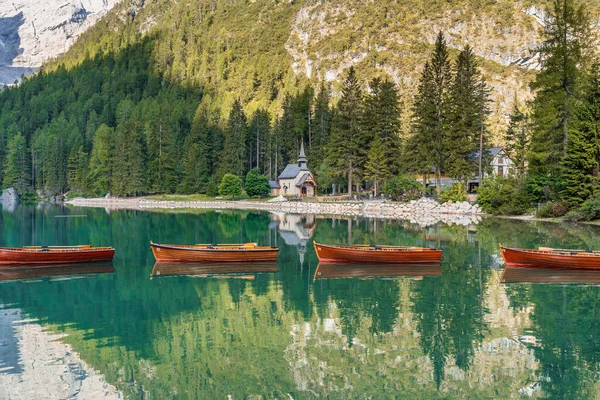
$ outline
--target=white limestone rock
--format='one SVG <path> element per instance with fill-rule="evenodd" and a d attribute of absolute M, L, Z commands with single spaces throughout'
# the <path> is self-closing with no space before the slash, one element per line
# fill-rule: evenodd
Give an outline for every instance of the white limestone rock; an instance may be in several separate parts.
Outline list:
<path fill-rule="evenodd" d="M 78 36 L 92 26 L 114 6 L 120 0 L 0 0 L 0 87 L 4 84 L 11 84 L 23 74 L 28 75 L 41 66 L 43 62 L 66 52 Z"/>

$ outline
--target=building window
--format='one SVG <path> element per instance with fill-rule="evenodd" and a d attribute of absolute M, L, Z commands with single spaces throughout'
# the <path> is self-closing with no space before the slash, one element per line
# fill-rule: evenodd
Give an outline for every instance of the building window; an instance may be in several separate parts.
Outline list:
<path fill-rule="evenodd" d="M 502 176 L 504 175 L 504 171 L 503 166 L 499 166 L 498 169 L 498 175 Z"/>
<path fill-rule="evenodd" d="M 498 157 L 498 164 L 502 165 L 503 163 L 503 159 L 504 161 L 503 157 Z"/>

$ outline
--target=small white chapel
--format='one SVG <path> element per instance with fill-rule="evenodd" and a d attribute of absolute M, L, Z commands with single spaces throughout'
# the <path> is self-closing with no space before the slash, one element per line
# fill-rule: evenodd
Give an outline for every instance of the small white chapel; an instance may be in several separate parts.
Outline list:
<path fill-rule="evenodd" d="M 314 197 L 317 193 L 317 186 L 313 173 L 308 169 L 303 142 L 302 141 L 299 157 L 296 164 L 288 164 L 280 175 L 278 176 L 277 181 L 270 181 L 271 195 L 276 196 L 281 195 L 285 196 Z"/>

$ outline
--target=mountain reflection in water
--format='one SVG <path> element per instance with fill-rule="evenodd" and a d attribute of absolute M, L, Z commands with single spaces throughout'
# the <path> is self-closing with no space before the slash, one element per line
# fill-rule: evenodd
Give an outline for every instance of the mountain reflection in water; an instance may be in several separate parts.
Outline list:
<path fill-rule="evenodd" d="M 248 211 L 225 211 L 179 210 L 173 213 L 66 208 L 55 206 L 21 207 L 0 213 L 0 245 L 69 244 L 89 243 L 115 246 L 114 273 L 98 273 L 83 279 L 42 279 L 5 281 L 0 286 L 0 308 L 12 315 L 18 313 L 22 326 L 39 326 L 69 348 L 126 398 L 238 398 L 262 396 L 266 398 L 391 398 L 512 398 L 524 395 L 564 398 L 597 398 L 600 353 L 600 321 L 593 310 L 600 309 L 600 287 L 591 285 L 534 285 L 527 282 L 502 284 L 503 267 L 498 261 L 498 243 L 527 248 L 542 246 L 600 249 L 599 228 L 485 218 L 480 223 L 423 225 L 406 221 L 276 214 Z M 280 246 L 277 266 L 257 271 L 202 270 L 200 265 L 166 278 L 160 265 L 161 279 L 149 279 L 155 264 L 149 245 L 150 240 L 167 243 L 255 243 Z M 330 277 L 345 275 L 346 279 L 314 279 L 317 271 L 323 272 L 312 249 L 312 241 L 341 244 L 374 243 L 442 248 L 444 252 L 440 269 L 383 271 L 394 279 L 380 278 L 378 269 L 333 271 Z M 17 377 L 34 358 L 48 360 L 48 347 L 31 353 L 8 317 L 0 325 L 0 349 Z M 89 215 L 85 218 L 53 218 L 67 213 Z M 221 279 L 193 279 L 189 275 L 225 277 Z M 0 367 L 0 380 L 11 374 Z"/>

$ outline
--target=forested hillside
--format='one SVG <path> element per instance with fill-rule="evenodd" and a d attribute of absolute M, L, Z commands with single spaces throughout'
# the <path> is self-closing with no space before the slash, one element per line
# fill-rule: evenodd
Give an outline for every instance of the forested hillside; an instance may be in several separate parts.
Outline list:
<path fill-rule="evenodd" d="M 589 131 L 578 139 L 572 130 L 592 129 L 593 112 L 584 105 L 595 102 L 593 70 L 596 2 L 584 4 L 573 0 L 558 0 L 549 5 L 527 0 L 516 2 L 427 1 L 333 2 L 300 1 L 296 2 L 193 0 L 186 2 L 124 0 L 78 40 L 66 54 L 45 65 L 42 71 L 19 86 L 0 92 L 0 157 L 2 186 L 14 185 L 21 191 L 41 190 L 52 193 L 136 195 L 150 193 L 217 193 L 220 180 L 227 172 L 243 177 L 254 167 L 271 179 L 296 158 L 302 140 L 322 191 L 337 183 L 351 188 L 383 186 L 398 175 L 435 171 L 438 192 L 441 172 L 460 181 L 483 174 L 481 149 L 493 144 L 505 144 L 519 164 L 518 176 L 522 180 L 528 165 L 535 174 L 512 185 L 510 190 L 527 186 L 524 196 L 507 196 L 529 205 L 534 201 L 555 201 L 568 197 L 568 209 L 593 196 L 598 167 L 595 148 L 572 147 L 593 139 Z M 582 182 L 576 175 L 582 173 L 585 191 L 564 188 L 567 181 Z"/>

